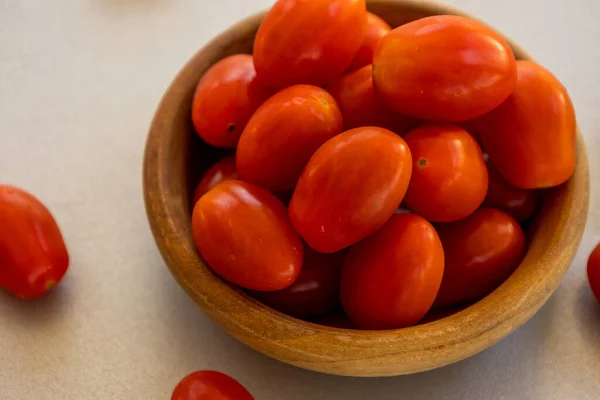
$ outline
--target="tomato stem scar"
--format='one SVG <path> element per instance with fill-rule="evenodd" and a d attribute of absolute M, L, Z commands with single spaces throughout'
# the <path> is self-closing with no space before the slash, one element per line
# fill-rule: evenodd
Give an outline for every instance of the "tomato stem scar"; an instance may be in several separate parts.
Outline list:
<path fill-rule="evenodd" d="M 425 167 L 427 164 L 427 160 L 423 158 L 422 158 L 418 160 L 418 165 L 421 167 Z"/>

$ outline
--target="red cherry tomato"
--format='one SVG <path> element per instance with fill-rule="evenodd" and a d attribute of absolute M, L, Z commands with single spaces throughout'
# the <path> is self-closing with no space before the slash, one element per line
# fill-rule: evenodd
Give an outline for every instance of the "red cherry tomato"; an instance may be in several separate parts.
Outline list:
<path fill-rule="evenodd" d="M 220 183 L 199 199 L 194 208 L 192 218 L 192 228 L 195 241 L 201 255 L 214 272 L 226 280 L 245 288 L 253 290 L 280 290 L 292 284 L 299 275 L 303 259 L 303 248 L 301 240 L 290 224 L 285 206 L 270 192 L 248 183 L 235 180 L 231 180 Z"/>
<path fill-rule="evenodd" d="M 273 96 L 258 109 L 249 122 L 240 139 L 237 154 L 237 169 L 241 179 L 271 190 L 280 191 L 293 189 L 306 164 L 314 152 L 325 142 L 342 131 L 342 115 L 333 97 L 323 89 L 308 85 L 297 85 L 285 89 Z"/>
<path fill-rule="evenodd" d="M 600 302 L 600 244 L 598 244 L 589 257 L 587 267 L 587 271 L 589 283 L 592 290 L 597 300 Z"/>
<path fill-rule="evenodd" d="M 372 66 L 368 65 L 353 72 L 347 73 L 332 81 L 326 88 L 329 92 L 334 97 L 342 112 L 345 129 L 349 129 L 367 126 L 376 126 L 388 129 L 398 134 L 403 135 L 416 125 L 416 121 L 412 118 L 407 117 L 391 111 L 384 107 L 376 95 L 373 87 L 372 76 Z"/>
<path fill-rule="evenodd" d="M 18 188 L 6 185 L 0 185 L 0 286 L 21 298 L 37 298 L 50 290 L 58 284 L 66 273 L 69 262 L 69 257 L 59 228 L 50 212 L 40 201 L 30 194 Z"/>
<path fill-rule="evenodd" d="M 268 98 L 270 92 L 263 88 L 257 82 L 252 56 L 244 54 L 238 54 L 226 58 L 216 63 L 203 75 L 198 84 L 194 97 L 192 107 L 192 120 L 195 128 L 201 138 L 209 144 L 219 147 L 235 148 L 242 132 L 249 118 L 262 102 Z"/>
<path fill-rule="evenodd" d="M 226 180 L 234 180 L 238 179 L 238 174 L 236 168 L 236 161 L 235 154 L 221 159 L 206 171 L 194 192 L 193 201 L 194 205 L 202 195 L 206 193 L 212 188 L 219 183 Z"/>
<path fill-rule="evenodd" d="M 403 199 L 411 174 L 411 158 L 409 149 L 403 139 L 391 132 L 382 128 L 364 127 L 347 131 L 327 141 L 313 156 L 308 163 L 298 183 L 289 206 L 289 214 L 294 227 L 311 247 L 322 253 L 328 253 L 340 250 L 366 237 L 378 229 L 389 219 Z"/>
<path fill-rule="evenodd" d="M 232 378 L 222 373 L 215 371 L 197 371 L 187 376 L 181 380 L 175 388 L 170 400 L 254 400 L 250 393 L 239 383 Z"/>
<path fill-rule="evenodd" d="M 355 56 L 348 70 L 355 70 L 367 65 L 372 64 L 374 51 L 382 38 L 391 31 L 390 25 L 378 16 L 367 11 L 367 29 L 365 38 L 361 46 Z"/>
<path fill-rule="evenodd" d="M 516 88 L 510 97 L 493 111 L 470 123 L 476 130 L 492 162 L 507 181 L 514 186 L 525 189 L 544 188 L 555 186 L 564 183 L 574 172 L 576 159 L 575 146 L 576 121 L 573 106 L 566 90 L 562 85 L 549 71 L 530 61 L 517 61 L 518 78 Z"/>
<path fill-rule="evenodd" d="M 318 253 L 306 245 L 304 251 L 304 260 L 300 274 L 293 284 L 282 290 L 265 292 L 253 292 L 254 297 L 273 308 L 291 316 L 305 319 L 323 315 L 339 304 L 339 289 L 341 269 L 345 253 L 341 252 L 329 254 Z"/>
<path fill-rule="evenodd" d="M 488 207 L 501 209 L 506 212 L 518 221 L 521 222 L 528 220 L 534 215 L 539 203 L 539 192 L 532 190 L 520 189 L 510 185 L 490 162 L 487 163 L 489 180 L 488 191 L 483 204 Z"/>
<path fill-rule="evenodd" d="M 464 17 L 443 15 L 423 18 L 398 27 L 383 38 L 374 54 L 374 84 L 384 103 L 393 110 L 419 119 L 453 122 L 462 121 L 479 116 L 493 109 L 508 97 L 514 88 L 516 81 L 515 59 L 511 49 L 504 39 L 490 28 L 476 21 Z"/>
<path fill-rule="evenodd" d="M 395 214 L 381 229 L 371 236 L 353 246 L 349 251 L 342 269 L 341 292 L 341 302 L 348 315 L 362 329 L 393 329 L 415 325 L 430 309 L 438 292 L 444 271 L 444 254 L 440 240 L 435 230 L 428 221 L 414 214 Z"/>
<path fill-rule="evenodd" d="M 488 177 L 485 162 L 480 148 L 474 138 L 463 129 L 454 125 L 426 125 L 415 129 L 407 134 L 405 139 L 410 149 L 413 159 L 413 172 L 410 184 L 404 200 L 408 208 L 431 221 L 440 222 L 449 222 L 461 219 L 469 215 L 481 205 L 486 195 L 488 184 Z"/>
<path fill-rule="evenodd" d="M 278 0 L 264 18 L 258 30 L 254 44 L 254 61 L 259 78 L 266 85 L 279 89 L 296 84 L 307 84 L 322 86 L 347 69 L 365 37 L 367 21 L 365 0 Z"/>
<path fill-rule="evenodd" d="M 460 221 L 448 224 L 439 224 L 436 228 L 444 248 L 445 258 L 445 268 L 443 281 L 436 302 L 436 306 L 446 307 L 475 301 L 489 294 L 501 284 L 516 268 L 523 258 L 526 249 L 524 233 L 517 222 L 510 216 L 502 211 L 488 208 L 481 208 L 467 218 Z"/>

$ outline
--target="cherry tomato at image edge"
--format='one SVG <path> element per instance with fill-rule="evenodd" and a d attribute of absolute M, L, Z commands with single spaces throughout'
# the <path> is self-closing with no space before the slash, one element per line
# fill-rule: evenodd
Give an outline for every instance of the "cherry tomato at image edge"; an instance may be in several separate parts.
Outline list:
<path fill-rule="evenodd" d="M 247 389 L 234 379 L 227 375 L 217 371 L 209 371 L 197 371 L 190 374 L 183 378 L 177 385 L 172 393 L 171 400 L 255 400 Z"/>

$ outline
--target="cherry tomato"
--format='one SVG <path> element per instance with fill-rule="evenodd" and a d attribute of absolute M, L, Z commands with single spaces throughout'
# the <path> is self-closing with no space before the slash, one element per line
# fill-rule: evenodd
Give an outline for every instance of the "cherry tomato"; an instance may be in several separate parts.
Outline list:
<path fill-rule="evenodd" d="M 514 186 L 525 189 L 546 188 L 564 183 L 574 172 L 576 159 L 575 146 L 576 121 L 573 106 L 566 90 L 561 84 L 549 71 L 530 61 L 517 61 L 518 78 L 516 88 L 510 97 L 493 111 L 470 123 L 476 130 L 494 165 L 507 181 Z"/>
<path fill-rule="evenodd" d="M 231 180 L 220 183 L 199 199 L 194 208 L 192 218 L 192 228 L 195 241 L 201 255 L 214 272 L 226 280 L 245 288 L 253 290 L 280 290 L 292 284 L 299 275 L 303 259 L 303 248 L 301 240 L 291 226 L 285 206 L 270 192 L 248 183 L 235 180 Z"/>
<path fill-rule="evenodd" d="M 318 149 L 308 163 L 298 183 L 289 206 L 289 215 L 294 226 L 309 246 L 323 253 L 336 252 L 366 237 L 377 230 L 389 219 L 403 199 L 411 174 L 411 157 L 408 147 L 402 138 L 383 128 L 365 127 L 347 131 L 331 139 Z"/>
<path fill-rule="evenodd" d="M 428 221 L 415 214 L 395 214 L 381 229 L 371 236 L 353 246 L 349 251 L 342 269 L 341 290 L 341 302 L 348 315 L 361 329 L 393 329 L 415 325 L 430 309 L 438 292 L 444 271 L 444 254 L 441 242 L 435 230 Z"/>
<path fill-rule="evenodd" d="M 238 174 L 236 168 L 236 163 L 235 154 L 221 159 L 206 171 L 194 192 L 193 199 L 193 204 L 195 204 L 201 196 L 207 192 L 217 184 L 225 180 L 234 180 L 238 179 Z"/>
<path fill-rule="evenodd" d="M 13 293 L 20 298 L 36 298 L 46 293 L 58 284 L 66 273 L 69 262 L 69 258 L 62 235 L 56 222 L 50 212 L 40 201 L 30 194 L 20 189 L 7 185 L 0 185 L 0 287 Z"/>
<path fill-rule="evenodd" d="M 374 54 L 374 84 L 384 103 L 392 110 L 421 119 L 438 121 L 455 122 L 477 117 L 493 109 L 508 97 L 515 87 L 516 79 L 515 59 L 512 50 L 504 39 L 490 28 L 476 21 L 458 16 L 443 15 L 420 19 L 401 26 L 393 30 L 382 39 Z"/>
<path fill-rule="evenodd" d="M 215 64 L 203 75 L 198 84 L 194 97 L 192 107 L 192 121 L 197 132 L 202 139 L 213 146 L 231 148 L 235 148 L 242 132 L 251 115 L 268 97 L 271 92 L 261 86 L 257 81 L 252 56 L 244 54 L 238 54 L 223 59 Z"/>
<path fill-rule="evenodd" d="M 355 56 L 348 70 L 355 70 L 367 65 L 372 64 L 374 51 L 382 38 L 391 31 L 390 25 L 378 16 L 367 11 L 367 29 L 365 38 L 361 46 Z"/>
<path fill-rule="evenodd" d="M 587 266 L 587 271 L 589 283 L 592 290 L 597 300 L 600 302 L 600 244 L 598 244 L 590 255 Z"/>
<path fill-rule="evenodd" d="M 282 290 L 265 292 L 253 292 L 254 297 L 273 308 L 296 318 L 310 318 L 325 314 L 339 304 L 339 289 L 341 269 L 345 253 L 341 252 L 329 254 L 318 253 L 306 245 L 304 251 L 304 260 L 300 274 L 293 284 Z"/>
<path fill-rule="evenodd" d="M 346 70 L 365 38 L 367 23 L 365 0 L 278 0 L 264 18 L 258 30 L 254 44 L 254 61 L 259 78 L 266 85 L 279 89 L 296 84 L 307 84 L 321 86 Z"/>
<path fill-rule="evenodd" d="M 488 177 L 485 162 L 480 148 L 474 138 L 463 129 L 457 126 L 449 125 L 426 125 L 415 129 L 407 134 L 405 139 L 410 149 L 413 159 L 413 172 L 409 187 L 404 200 L 408 208 L 431 221 L 440 222 L 449 222 L 461 219 L 469 215 L 481 205 L 486 195 L 488 184 Z"/>
<path fill-rule="evenodd" d="M 489 182 L 487 194 L 483 204 L 488 207 L 501 209 L 506 212 L 518 221 L 521 222 L 525 221 L 532 217 L 537 209 L 539 202 L 539 192 L 532 190 L 520 189 L 510 185 L 490 162 L 487 163 L 488 170 Z"/>
<path fill-rule="evenodd" d="M 273 96 L 258 109 L 249 122 L 240 139 L 237 154 L 237 168 L 241 179 L 271 190 L 280 191 L 293 189 L 306 164 L 314 152 L 326 141 L 341 132 L 343 127 L 342 116 L 337 104 L 332 96 L 322 88 L 308 85 L 297 85 L 285 89 Z"/>
<path fill-rule="evenodd" d="M 416 121 L 412 118 L 407 117 L 391 111 L 384 107 L 376 95 L 373 87 L 372 74 L 372 66 L 368 65 L 355 71 L 345 74 L 334 80 L 325 87 L 329 92 L 334 97 L 342 112 L 345 129 L 349 129 L 367 126 L 376 126 L 388 129 L 400 135 L 404 134 L 416 125 Z"/>
<path fill-rule="evenodd" d="M 446 307 L 475 301 L 489 294 L 501 284 L 513 272 L 523 259 L 526 250 L 524 234 L 517 221 L 503 211 L 489 208 L 481 208 L 463 220 L 448 224 L 439 224 L 436 228 L 444 248 L 445 258 L 445 268 L 443 281 L 436 302 L 436 306 Z"/>
<path fill-rule="evenodd" d="M 229 376 L 217 371 L 198 371 L 190 374 L 181 380 L 175 388 L 170 400 L 254 400 L 250 393 L 238 382 Z"/>

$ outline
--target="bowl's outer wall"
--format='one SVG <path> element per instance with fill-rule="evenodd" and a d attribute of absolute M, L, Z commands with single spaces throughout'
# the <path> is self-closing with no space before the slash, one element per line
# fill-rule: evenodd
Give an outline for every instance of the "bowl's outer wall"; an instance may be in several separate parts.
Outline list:
<path fill-rule="evenodd" d="M 581 135 L 577 134 L 577 168 L 569 183 L 551 190 L 533 227 L 533 237 L 526 257 L 514 274 L 499 288 L 483 300 L 452 316 L 430 323 L 400 330 L 378 331 L 359 331 L 330 328 L 297 320 L 270 309 L 214 275 L 197 253 L 191 233 L 190 212 L 190 189 L 204 170 L 222 154 L 199 141 L 190 122 L 190 110 L 194 89 L 201 75 L 219 59 L 235 53 L 250 53 L 255 33 L 262 17 L 262 13 L 241 22 L 217 37 L 193 57 L 178 75 L 166 93 L 155 115 L 147 141 L 143 173 L 145 204 L 154 238 L 167 265 L 178 282 L 195 302 L 215 321 L 233 336 L 257 350 L 287 363 L 311 370 L 332 374 L 356 376 L 387 376 L 413 373 L 440 367 L 468 357 L 489 347 L 515 330 L 533 316 L 552 294 L 568 269 L 580 243 L 587 216 L 589 189 L 588 163 Z M 421 1 L 380 0 L 369 2 L 369 9 L 395 26 L 426 16 L 440 14 L 464 14 L 448 7 Z M 517 58 L 528 59 L 529 55 L 511 42 Z"/>

